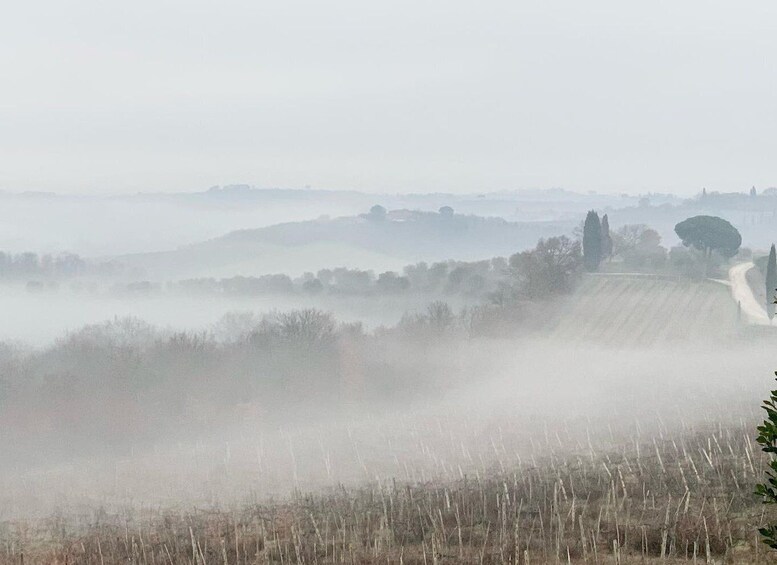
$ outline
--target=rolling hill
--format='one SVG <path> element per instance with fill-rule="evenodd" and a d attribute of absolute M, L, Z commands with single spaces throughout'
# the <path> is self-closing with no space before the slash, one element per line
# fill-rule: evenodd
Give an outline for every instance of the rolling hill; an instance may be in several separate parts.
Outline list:
<path fill-rule="evenodd" d="M 115 259 L 143 277 L 155 280 L 176 278 L 250 276 L 279 272 L 295 275 L 328 267 L 347 267 L 374 270 L 378 272 L 400 268 L 404 265 L 421 261 L 430 262 L 451 259 L 474 260 L 508 255 L 535 245 L 538 239 L 571 232 L 573 222 L 510 222 L 503 219 L 401 210 L 394 210 L 378 220 L 367 215 L 284 223 L 256 229 L 235 231 L 208 241 L 165 252 L 124 255 Z"/>

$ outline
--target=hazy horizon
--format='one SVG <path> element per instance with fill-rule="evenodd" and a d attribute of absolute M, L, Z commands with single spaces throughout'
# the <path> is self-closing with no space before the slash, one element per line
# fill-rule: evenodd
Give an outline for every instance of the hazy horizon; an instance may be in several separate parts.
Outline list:
<path fill-rule="evenodd" d="M 234 2 L 228 8 L 203 1 L 106 5 L 90 2 L 13 4 L 0 25 L 6 46 L 0 92 L 1 148 L 0 190 L 75 193 L 178 192 L 238 181 L 258 186 L 315 187 L 385 193 L 424 192 L 476 193 L 518 189 L 562 187 L 579 192 L 625 193 L 670 192 L 689 196 L 702 188 L 725 191 L 776 185 L 773 97 L 776 38 L 770 29 L 777 7 L 764 1 L 735 6 L 701 1 L 651 4 L 649 10 L 626 9 L 615 1 L 544 3 L 473 2 L 364 4 L 347 0 L 335 4 Z"/>
<path fill-rule="evenodd" d="M 634 192 L 613 190 L 579 190 L 561 186 L 529 187 L 509 189 L 444 191 L 385 190 L 381 191 L 365 188 L 349 188 L 314 186 L 289 186 L 261 185 L 245 182 L 227 182 L 206 186 L 184 186 L 179 190 L 156 190 L 152 188 L 135 190 L 110 190 L 94 192 L 86 190 L 75 190 L 71 191 L 51 190 L 0 188 L 0 195 L 12 196 L 37 195 L 71 197 L 123 197 L 201 194 L 213 191 L 222 191 L 239 190 L 244 188 L 254 191 L 305 191 L 325 193 L 346 193 L 392 197 L 433 196 L 438 195 L 455 197 L 512 196 L 525 196 L 561 194 L 572 196 L 589 197 L 593 196 L 612 197 L 624 196 L 634 198 L 650 195 L 674 197 L 682 199 L 698 196 L 704 188 L 709 192 L 734 193 L 745 193 L 750 189 L 750 185 L 733 188 L 729 191 L 705 186 L 687 194 L 668 191 L 651 190 Z M 761 190 L 773 187 L 775 185 L 764 185 Z"/>

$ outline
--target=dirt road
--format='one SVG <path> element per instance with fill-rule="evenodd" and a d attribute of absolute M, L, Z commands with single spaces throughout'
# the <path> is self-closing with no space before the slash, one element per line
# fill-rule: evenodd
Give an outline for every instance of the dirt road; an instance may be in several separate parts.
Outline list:
<path fill-rule="evenodd" d="M 755 297 L 747 281 L 747 272 L 755 266 L 751 261 L 734 265 L 729 271 L 729 278 L 732 295 L 735 301 L 741 304 L 742 314 L 749 323 L 757 325 L 770 325 L 771 323 L 767 315 L 765 308 Z"/>

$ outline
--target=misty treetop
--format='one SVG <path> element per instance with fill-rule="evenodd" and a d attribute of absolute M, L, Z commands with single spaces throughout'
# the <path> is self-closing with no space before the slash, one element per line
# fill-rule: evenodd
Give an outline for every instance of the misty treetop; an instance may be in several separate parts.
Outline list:
<path fill-rule="evenodd" d="M 689 218 L 675 225 L 675 232 L 686 247 L 694 247 L 709 256 L 715 251 L 724 257 L 733 257 L 738 251 L 742 242 L 742 238 L 738 230 L 728 221 L 719 217 L 713 216 L 700 215 Z"/>

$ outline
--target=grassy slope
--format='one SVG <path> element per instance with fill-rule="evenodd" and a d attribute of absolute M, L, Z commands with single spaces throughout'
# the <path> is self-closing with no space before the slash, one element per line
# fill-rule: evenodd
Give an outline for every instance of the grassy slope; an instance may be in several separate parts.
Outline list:
<path fill-rule="evenodd" d="M 546 326 L 553 336 L 570 342 L 595 340 L 606 345 L 620 346 L 653 345 L 693 341 L 710 341 L 733 334 L 737 329 L 737 312 L 727 287 L 716 282 L 699 282 L 638 276 L 589 276 L 585 277 L 578 290 L 562 304 L 561 314 L 549 319 Z"/>

